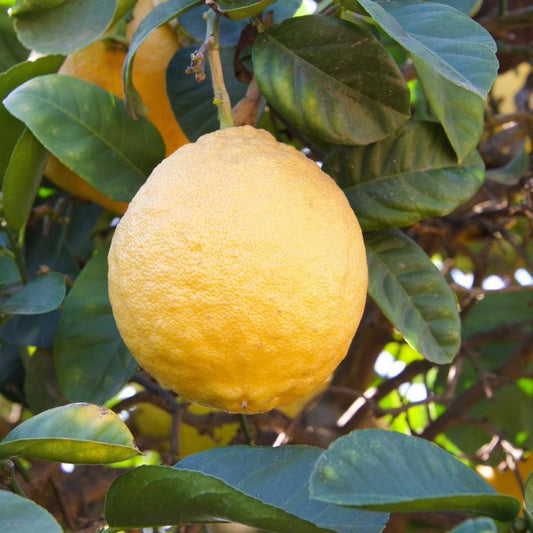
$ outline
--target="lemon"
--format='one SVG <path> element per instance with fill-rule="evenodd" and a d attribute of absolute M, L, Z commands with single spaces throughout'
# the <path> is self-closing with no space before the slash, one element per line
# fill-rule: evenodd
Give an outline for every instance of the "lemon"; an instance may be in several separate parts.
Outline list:
<path fill-rule="evenodd" d="M 147 116 L 157 128 L 164 140 L 167 155 L 188 141 L 175 119 L 166 92 L 166 67 L 178 48 L 178 43 L 170 27 L 162 26 L 150 34 L 137 51 L 133 69 L 133 83 L 148 109 Z M 67 57 L 59 72 L 96 84 L 123 99 L 122 71 L 127 52 L 118 45 L 101 40 L 97 41 Z M 47 164 L 45 175 L 54 183 L 71 194 L 90 200 L 118 213 L 125 213 L 128 203 L 111 200 L 52 156 Z M 127 26 L 127 36 L 131 39 L 141 20 L 153 9 L 152 0 L 139 0 L 135 7 L 132 20 Z"/>
<path fill-rule="evenodd" d="M 183 146 L 157 166 L 132 201 L 115 232 L 109 254 L 109 294 L 116 323 L 124 341 L 139 363 L 162 384 L 187 400 L 233 412 L 260 413 L 305 396 L 325 382 L 346 353 L 361 318 L 367 291 L 367 270 L 364 245 L 359 224 L 342 191 L 328 175 L 296 149 L 276 141 L 270 133 L 246 125 L 204 135 L 196 142 Z"/>

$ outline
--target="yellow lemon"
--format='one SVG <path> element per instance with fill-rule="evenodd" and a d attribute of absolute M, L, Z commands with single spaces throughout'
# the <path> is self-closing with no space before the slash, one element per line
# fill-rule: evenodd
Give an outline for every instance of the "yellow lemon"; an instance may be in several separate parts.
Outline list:
<path fill-rule="evenodd" d="M 165 78 L 168 63 L 178 49 L 178 43 L 170 27 L 164 26 L 155 30 L 142 44 L 136 54 L 133 71 L 133 82 L 148 110 L 147 116 L 159 131 L 165 143 L 167 155 L 188 141 L 175 119 L 167 97 Z M 118 45 L 102 41 L 98 41 L 67 56 L 59 72 L 93 83 L 109 91 L 123 99 L 122 70 L 127 51 Z M 128 203 L 111 200 L 52 156 L 47 164 L 45 175 L 55 184 L 70 193 L 92 201 L 118 213 L 125 213 Z M 141 21 L 153 8 L 152 0 L 139 0 L 134 9 L 132 21 L 128 24 L 127 37 L 131 37 Z"/>
<path fill-rule="evenodd" d="M 359 323 L 364 308 L 367 286 L 367 269 L 364 244 L 359 224 L 341 189 L 317 165 L 295 149 L 279 142 L 267 132 L 247 126 L 216 131 L 182 147 L 159 164 L 131 202 L 115 233 L 109 253 L 109 295 L 119 332 L 138 362 L 162 384 L 188 400 L 233 412 L 257 413 L 288 404 L 310 393 L 326 380 L 345 355 Z"/>

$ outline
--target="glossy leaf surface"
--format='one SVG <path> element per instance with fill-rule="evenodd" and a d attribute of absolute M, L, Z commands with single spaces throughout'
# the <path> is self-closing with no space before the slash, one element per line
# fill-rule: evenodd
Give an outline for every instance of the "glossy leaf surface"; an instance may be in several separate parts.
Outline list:
<path fill-rule="evenodd" d="M 86 401 L 101 404 L 116 394 L 135 371 L 137 364 L 125 346 L 118 332 L 112 313 L 107 290 L 107 253 L 99 252 L 85 267 L 77 279 L 65 302 L 54 343 L 56 368 L 62 391 L 70 401 Z"/>
<path fill-rule="evenodd" d="M 9 532 L 20 532 L 18 533 L 38 531 L 40 533 L 62 533 L 62 529 L 53 516 L 46 510 L 27 498 L 12 493 L 6 490 L 0 490 L 0 531 Z"/>
<path fill-rule="evenodd" d="M 422 249 L 413 241 L 399 231 L 391 229 L 364 234 L 369 272 L 369 294 L 390 321 L 400 332 L 412 347 L 432 362 L 443 364 L 450 362 L 458 351 L 461 340 L 461 324 L 454 296 L 445 279 Z"/>
<path fill-rule="evenodd" d="M 286 20 L 258 35 L 253 47 L 254 73 L 260 89 L 269 102 L 295 126 L 326 141 L 341 144 L 367 144 L 386 137 L 405 122 L 409 117 L 409 100 L 407 87 L 397 65 L 383 47 L 367 30 L 345 21 L 319 16 L 305 16 Z"/>
<path fill-rule="evenodd" d="M 173 468 L 163 467 L 142 467 L 118 479 L 111 487 L 106 503 L 106 517 L 110 525 L 119 527 L 228 520 L 238 522 L 269 531 L 304 533 L 325 532 L 349 533 L 353 531 L 368 533 L 382 531 L 388 518 L 388 514 L 361 512 L 310 501 L 308 495 L 309 476 L 320 453 L 320 449 L 301 446 L 270 448 L 234 446 L 215 449 L 188 457 Z"/>
<path fill-rule="evenodd" d="M 33 62 L 27 62 L 16 65 L 6 72 L 0 74 L 0 101 L 4 99 L 11 91 L 26 81 L 34 77 L 52 73 L 58 70 L 63 60 L 63 56 L 48 56 L 34 60 Z M 0 129 L 2 132 L 2 141 L 0 144 L 0 180 L 4 174 L 13 150 L 24 128 L 24 124 L 8 112 L 2 103 L 0 103 Z"/>
<path fill-rule="evenodd" d="M 243 2 L 242 0 L 218 0 L 216 3 L 224 16 L 232 20 L 243 20 L 254 16 L 270 6 L 275 0 L 247 0 Z"/>
<path fill-rule="evenodd" d="M 40 276 L 32 280 L 11 296 L 5 301 L 0 304 L 0 313 L 15 315 L 32 315 L 44 313 L 57 309 L 64 299 L 66 290 L 65 285 L 65 280 L 62 274 L 55 272 Z"/>
<path fill-rule="evenodd" d="M 347 196 L 364 231 L 369 231 L 391 227 L 407 226 L 424 218 L 447 214 L 471 197 L 482 184 L 484 176 L 484 164 L 477 152 L 472 153 L 460 166 L 441 127 L 436 123 L 407 123 L 395 134 L 383 140 L 365 147 L 339 147 L 333 150 L 324 161 L 323 170 L 334 178 Z"/>
<path fill-rule="evenodd" d="M 43 145 L 63 163 L 108 197 L 121 201 L 130 201 L 151 171 L 164 158 L 164 147 L 162 139 L 155 127 L 147 119 L 135 120 L 127 115 L 124 102 L 107 91 L 93 84 L 66 75 L 54 74 L 32 79 L 17 88 L 4 100 L 4 104 L 11 113 L 26 124 Z"/>
<path fill-rule="evenodd" d="M 48 157 L 48 152 L 29 130 L 25 128 L 14 149 L 2 183 L 3 210 L 7 222 L 11 228 L 17 231 L 23 228 L 30 214 Z"/>
<path fill-rule="evenodd" d="M 450 531 L 450 533 L 497 533 L 498 530 L 496 524 L 492 519 L 484 518 L 477 518 L 475 519 L 470 519 L 465 521 L 461 524 Z"/>
<path fill-rule="evenodd" d="M 112 21 L 115 12 L 116 2 L 109 0 L 49 0 L 45 2 L 25 2 L 25 7 L 15 8 L 14 14 L 16 31 L 21 42 L 28 48 L 44 54 L 68 54 L 84 47 L 101 37 Z"/>
<path fill-rule="evenodd" d="M 33 417 L 20 424 L 7 435 L 0 443 L 0 458 L 23 456 L 30 458 L 71 463 L 95 464 L 116 462 L 130 458 L 139 453 L 133 442 L 133 438 L 127 427 L 115 413 L 107 408 L 89 404 L 77 403 L 54 408 Z"/>
<path fill-rule="evenodd" d="M 438 446 L 428 441 L 391 431 L 370 429 L 355 431 L 336 440 L 318 460 L 311 479 L 311 497 L 337 505 L 358 507 L 377 511 L 402 512 L 461 511 L 484 515 L 508 522 L 517 516 L 520 508 L 519 502 L 513 497 L 500 495 L 474 471 Z"/>

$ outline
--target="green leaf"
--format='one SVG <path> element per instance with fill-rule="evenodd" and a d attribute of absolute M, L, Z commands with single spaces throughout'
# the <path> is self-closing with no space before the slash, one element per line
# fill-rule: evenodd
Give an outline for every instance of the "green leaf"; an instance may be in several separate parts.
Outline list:
<path fill-rule="evenodd" d="M 385 138 L 403 124 L 409 117 L 409 94 L 407 86 L 395 62 L 382 45 L 365 29 L 345 21 L 313 15 L 288 19 L 258 35 L 253 47 L 254 74 L 261 90 L 269 102 L 291 122 L 302 130 L 318 136 L 326 141 L 341 144 L 367 144 Z"/>
<path fill-rule="evenodd" d="M 481 5 L 483 0 L 430 0 L 441 4 L 445 4 L 456 9 L 461 11 L 466 14 L 473 16 L 478 10 Z"/>
<path fill-rule="evenodd" d="M 103 403 L 116 394 L 133 374 L 138 365 L 123 343 L 115 324 L 108 296 L 107 281 L 107 252 L 99 252 L 83 269 L 66 299 L 54 342 L 56 369 L 61 389 L 69 401 L 89 401 L 95 403 Z"/>
<path fill-rule="evenodd" d="M 529 155 L 524 145 L 522 146 L 507 164 L 502 167 L 489 170 L 486 174 L 487 180 L 504 185 L 518 185 L 520 179 L 526 172 L 529 166 Z"/>
<path fill-rule="evenodd" d="M 30 418 L 11 431 L 0 443 L 0 458 L 23 456 L 29 458 L 78 464 L 97 464 L 110 463 L 128 459 L 139 453 L 133 442 L 133 438 L 127 427 L 115 413 L 107 408 L 94 405 L 77 403 L 54 408 Z"/>
<path fill-rule="evenodd" d="M 323 170 L 332 176 L 344 191 L 357 216 L 363 230 L 369 231 L 391 227 L 407 226 L 424 218 L 444 215 L 452 211 L 472 196 L 482 184 L 484 176 L 484 163 L 477 152 L 473 152 L 460 166 L 439 124 L 429 123 L 409 122 L 393 135 L 383 140 L 365 147 L 338 147 L 331 152 L 324 161 Z"/>
<path fill-rule="evenodd" d="M 433 2 L 406 2 L 395 0 L 357 0 L 382 29 L 411 53 L 413 57 L 425 62 L 441 75 L 456 85 L 485 98 L 497 75 L 498 63 L 495 55 L 496 45 L 491 35 L 479 24 L 463 13 L 445 4 Z"/>
<path fill-rule="evenodd" d="M 16 89 L 3 101 L 6 108 L 29 127 L 42 144 L 69 168 L 81 176 L 98 190 L 112 199 L 129 202 L 151 171 L 164 158 L 164 146 L 160 135 L 156 129 L 147 119 L 135 120 L 128 116 L 123 101 L 107 91 L 93 84 L 65 75 L 53 74 L 31 79 Z"/>
<path fill-rule="evenodd" d="M 28 2 L 29 6 L 16 10 L 13 14 L 15 21 L 15 27 L 20 41 L 29 49 L 35 50 L 43 54 L 69 54 L 90 44 L 100 38 L 113 20 L 117 2 L 108 0 L 46 0 L 42 2 Z M 41 4 L 41 9 L 35 9 L 35 4 Z"/>
<path fill-rule="evenodd" d="M 369 294 L 386 316 L 404 337 L 407 343 L 429 360 L 440 364 L 449 363 L 458 351 L 461 340 L 461 324 L 454 296 L 445 279 L 418 245 L 398 230 L 392 229 L 366 233 L 365 241 L 369 273 Z"/>
<path fill-rule="evenodd" d="M 434 113 L 443 126 L 450 142 L 455 150 L 459 162 L 461 162 L 474 150 L 478 143 L 483 130 L 484 106 L 484 99 L 478 95 L 468 91 L 448 80 L 435 71 L 432 65 L 414 58 L 414 64 L 418 72 L 421 86 Z"/>
<path fill-rule="evenodd" d="M 13 67 L 5 73 L 0 74 L 0 102 L 14 89 L 26 81 L 34 77 L 55 72 L 59 69 L 63 60 L 63 56 L 47 56 L 36 60 L 32 62 L 26 62 Z M 18 120 L 5 109 L 4 105 L 0 103 L 0 129 L 2 132 L 2 141 L 0 144 L 0 179 L 2 178 L 8 165 L 12 152 L 24 128 L 23 123 Z"/>
<path fill-rule="evenodd" d="M 463 523 L 456 527 L 451 530 L 450 533 L 497 533 L 498 529 L 495 522 L 493 520 L 486 518 L 478 518 L 464 521 Z"/>
<path fill-rule="evenodd" d="M 44 170 L 49 153 L 27 128 L 23 132 L 13 151 L 8 167 L 4 176 L 2 187 L 3 209 L 6 220 L 11 228 L 18 231 L 24 227 L 31 211 Z"/>
<path fill-rule="evenodd" d="M 124 62 L 123 73 L 124 91 L 129 114 L 137 119 L 144 113 L 145 109 L 140 96 L 133 85 L 132 80 L 133 65 L 136 53 L 138 49 L 151 32 L 175 18 L 200 5 L 204 4 L 203 0 L 169 0 L 169 1 L 159 4 L 141 21 L 130 42 L 128 53 Z"/>
<path fill-rule="evenodd" d="M 4 72 L 11 67 L 16 64 L 26 60 L 30 52 L 17 39 L 13 26 L 13 21 L 9 16 L 6 9 L 0 5 L 0 72 Z"/>
<path fill-rule="evenodd" d="M 191 53 L 198 47 L 186 47 L 180 49 L 173 57 L 167 68 L 167 84 L 169 100 L 175 116 L 179 123 L 180 127 L 190 141 L 194 142 L 203 134 L 217 130 L 219 126 L 216 106 L 213 103 L 213 93 L 210 69 L 206 67 L 206 80 L 199 84 L 192 75 L 184 73 L 190 62 Z M 228 76 L 225 82 L 231 101 L 235 103 L 244 97 L 248 86 L 233 76 Z M 235 51 L 235 47 L 219 48 L 224 72 L 232 72 Z"/>
<path fill-rule="evenodd" d="M 5 301 L 0 304 L 0 313 L 11 315 L 31 315 L 45 313 L 58 308 L 63 301 L 66 292 L 64 276 L 56 271 L 51 273 L 38 277 L 25 285 Z"/>
<path fill-rule="evenodd" d="M 476 472 L 436 445 L 428 441 L 390 431 L 370 429 L 355 431 L 338 439 L 319 457 L 311 478 L 310 497 L 337 505 L 391 512 L 417 512 L 454 511 L 485 515 L 503 521 L 509 521 L 516 517 L 520 509 L 519 501 L 510 496 L 499 495 Z"/>
<path fill-rule="evenodd" d="M 474 149 L 482 132 L 483 114 L 483 101 L 497 75 L 498 62 L 495 55 L 496 45 L 490 34 L 480 25 L 463 13 L 447 5 L 433 2 L 412 2 L 357 0 L 385 32 L 411 53 L 419 78 L 433 110 L 443 124 L 460 162 Z M 343 4 L 349 6 L 354 4 L 354 0 L 343 0 Z"/>
<path fill-rule="evenodd" d="M 216 3 L 224 16 L 235 21 L 251 18 L 262 11 L 276 0 L 247 0 L 244 2 L 241 0 L 218 0 Z"/>
<path fill-rule="evenodd" d="M 106 517 L 110 525 L 116 527 L 134 527 L 229 520 L 270 531 L 283 533 L 326 532 L 349 533 L 355 531 L 366 533 L 382 531 L 388 518 L 386 514 L 371 513 L 342 509 L 326 504 L 310 501 L 308 495 L 308 478 L 322 450 L 303 446 L 270 448 L 233 446 L 224 448 L 218 448 L 192 456 L 180 462 L 173 468 L 159 466 L 139 468 L 117 479 L 110 488 L 106 502 Z"/>
<path fill-rule="evenodd" d="M 31 12 L 47 10 L 58 6 L 68 1 L 69 0 L 16 0 L 11 11 L 11 15 L 20 15 L 26 13 L 31 13 Z"/>
<path fill-rule="evenodd" d="M 528 477 L 525 483 L 524 492 L 524 499 L 525 511 L 526 517 L 529 523 L 530 528 L 533 528 L 533 471 Z"/>
<path fill-rule="evenodd" d="M 14 494 L 5 490 L 0 490 L 0 531 L 24 533 L 26 532 L 53 533 L 62 533 L 62 529 L 53 516 L 46 510 L 27 498 Z"/>

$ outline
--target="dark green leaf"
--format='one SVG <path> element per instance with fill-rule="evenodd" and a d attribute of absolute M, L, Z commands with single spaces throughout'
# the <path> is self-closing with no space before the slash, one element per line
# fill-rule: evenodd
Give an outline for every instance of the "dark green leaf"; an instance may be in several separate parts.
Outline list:
<path fill-rule="evenodd" d="M 338 505 L 390 512 L 406 512 L 461 511 L 489 516 L 498 520 L 509 521 L 516 517 L 520 508 L 519 502 L 513 497 L 499 495 L 473 470 L 442 449 L 431 442 L 391 431 L 370 429 L 355 431 L 336 440 L 318 460 L 311 478 L 310 494 L 312 498 Z"/>
<path fill-rule="evenodd" d="M 13 402 L 24 403 L 24 382 L 25 370 L 19 352 L 17 345 L 8 343 L 5 339 L 0 337 L 0 393 Z"/>
<path fill-rule="evenodd" d="M 474 152 L 460 166 L 439 124 L 410 122 L 393 135 L 383 140 L 365 147 L 338 147 L 331 152 L 324 162 L 323 169 L 334 178 L 347 196 L 364 231 L 369 231 L 391 227 L 407 226 L 426 217 L 446 215 L 471 197 L 482 184 L 484 176 L 484 164 L 478 153 Z"/>
<path fill-rule="evenodd" d="M 34 77 L 56 72 L 63 60 L 63 56 L 50 56 L 41 58 L 33 62 L 27 62 L 13 67 L 7 72 L 0 74 L 0 102 L 14 89 L 26 81 Z M 0 129 L 2 132 L 2 141 L 0 144 L 0 181 L 4 174 L 10 159 L 12 151 L 22 132 L 24 127 L 23 123 L 18 120 L 5 109 L 4 105 L 0 103 Z"/>
<path fill-rule="evenodd" d="M 504 185 L 517 185 L 521 177 L 524 175 L 528 168 L 529 164 L 529 155 L 524 145 L 522 146 L 508 163 L 502 167 L 487 171 L 486 176 L 490 181 Z"/>
<path fill-rule="evenodd" d="M 0 313 L 18 315 L 31 315 L 45 313 L 57 309 L 64 299 L 66 290 L 64 277 L 59 272 L 51 272 L 51 273 L 41 276 L 31 281 L 16 292 L 4 302 L 0 303 Z"/>
<path fill-rule="evenodd" d="M 216 3 L 225 17 L 236 21 L 251 18 L 262 11 L 276 0 L 247 0 L 243 2 L 242 0 L 217 0 Z"/>
<path fill-rule="evenodd" d="M 486 518 L 479 518 L 467 520 L 458 526 L 452 529 L 450 533 L 497 533 L 498 529 L 495 522 L 493 520 Z"/>
<path fill-rule="evenodd" d="M 91 464 L 110 463 L 128 459 L 139 453 L 133 442 L 133 438 L 127 427 L 114 412 L 104 407 L 78 403 L 54 408 L 28 419 L 10 432 L 0 443 L 0 459 L 20 455 L 30 458 L 61 462 Z"/>
<path fill-rule="evenodd" d="M 164 156 L 164 146 L 160 134 L 147 119 L 135 120 L 127 115 L 124 102 L 107 91 L 93 84 L 66 75 L 54 74 L 32 79 L 16 89 L 4 100 L 4 104 L 11 113 L 24 122 L 47 149 L 57 156 L 59 160 L 107 196 L 115 200 L 129 202 L 149 174 Z"/>
<path fill-rule="evenodd" d="M 478 143 L 483 130 L 484 104 L 484 99 L 478 95 L 458 86 L 435 71 L 432 65 L 414 57 L 414 63 L 419 75 L 420 82 L 427 99 L 435 115 L 443 126 L 460 162 L 461 162 L 474 150 Z"/>
<path fill-rule="evenodd" d="M 25 371 L 24 394 L 27 405 L 33 414 L 37 414 L 49 409 L 68 403 L 66 399 L 61 393 L 57 379 L 54 362 L 53 352 L 49 350 L 36 349 L 31 355 L 27 354 L 24 358 Z"/>
<path fill-rule="evenodd" d="M 27 59 L 29 52 L 17 39 L 13 26 L 13 22 L 7 13 L 7 9 L 0 5 L 0 73 L 5 71 L 14 65 Z"/>
<path fill-rule="evenodd" d="M 11 256 L 7 254 L 5 250 L 0 250 L 0 290 L 4 285 L 20 281 L 20 274 L 15 261 Z"/>
<path fill-rule="evenodd" d="M 2 327 L 1 332 L 8 342 L 22 346 L 31 346 L 41 348 L 53 348 L 53 340 L 61 312 L 58 310 L 51 312 L 35 315 L 22 315 L 14 316 Z"/>
<path fill-rule="evenodd" d="M 395 62 L 379 42 L 365 29 L 345 21 L 319 16 L 305 16 L 286 20 L 258 35 L 253 47 L 254 74 L 261 90 L 270 103 L 297 127 L 330 142 L 341 144 L 367 144 L 384 138 L 393 132 L 409 118 L 409 99 L 407 86 Z"/>
<path fill-rule="evenodd" d="M 140 96 L 133 85 L 132 80 L 133 65 L 136 53 L 138 49 L 151 32 L 170 21 L 170 20 L 183 14 L 193 8 L 205 3 L 201 0 L 170 0 L 156 6 L 140 23 L 131 40 L 127 56 L 124 63 L 123 73 L 124 91 L 129 112 L 132 116 L 137 118 L 142 115 L 145 109 Z"/>
<path fill-rule="evenodd" d="M 31 211 L 44 170 L 48 156 L 48 152 L 36 138 L 30 130 L 26 128 L 23 132 L 16 145 L 5 173 L 2 186 L 3 209 L 6 220 L 10 227 L 17 231 L 21 230 L 25 225 Z"/>
<path fill-rule="evenodd" d="M 195 80 L 194 76 L 185 73 L 185 69 L 190 63 L 190 56 L 196 47 L 187 47 L 179 50 L 168 65 L 167 74 L 167 87 L 170 103 L 176 118 L 179 122 L 180 127 L 190 141 L 195 142 L 201 135 L 215 130 L 219 127 L 216 107 L 213 103 L 213 93 L 210 69 L 206 67 L 206 80 L 200 84 Z M 236 103 L 246 94 L 247 85 L 238 81 L 235 76 L 228 76 L 225 82 L 231 101 Z M 225 72 L 232 72 L 235 47 L 220 49 L 222 65 Z"/>
<path fill-rule="evenodd" d="M 53 516 L 46 510 L 27 498 L 22 497 L 2 489 L 0 492 L 0 531 L 9 532 L 27 533 L 31 532 L 48 533 L 62 533 L 62 529 Z"/>
<path fill-rule="evenodd" d="M 524 500 L 526 515 L 530 528 L 533 528 L 533 471 L 528 477 L 525 484 L 524 491 Z"/>
<path fill-rule="evenodd" d="M 67 54 L 87 46 L 102 36 L 112 21 L 115 12 L 116 2 L 108 0 L 68 0 L 64 1 L 48 0 L 42 9 L 34 10 L 25 9 L 14 15 L 16 31 L 21 42 L 29 49 L 35 50 L 43 54 Z M 49 5 L 55 3 L 59 5 Z"/>
<path fill-rule="evenodd" d="M 84 268 L 66 299 L 55 340 L 55 358 L 58 377 L 63 392 L 70 401 L 89 401 L 95 403 L 103 403 L 117 393 L 134 372 L 137 365 L 122 341 L 114 321 L 108 296 L 107 283 L 107 254 L 101 251 Z"/>
<path fill-rule="evenodd" d="M 197 7 L 180 16 L 179 23 L 185 30 L 189 34 L 196 40 L 200 42 L 204 42 L 206 31 L 206 22 L 203 18 L 203 14 L 206 10 L 205 4 Z M 221 47 L 228 47 L 233 46 L 238 42 L 242 31 L 249 21 L 245 20 L 237 22 L 222 17 L 220 20 L 220 33 L 219 37 Z M 283 2 L 276 2 L 267 8 L 267 12 L 273 12 L 273 22 L 278 22 L 286 18 L 292 17 L 301 5 L 303 0 L 283 0 Z"/>
<path fill-rule="evenodd" d="M 411 346 L 429 360 L 436 363 L 449 363 L 458 351 L 461 340 L 461 324 L 454 296 L 444 278 L 425 253 L 418 245 L 398 230 L 390 230 L 365 233 L 365 241 L 369 271 L 369 294 L 390 321 L 400 332 Z"/>
<path fill-rule="evenodd" d="M 443 125 L 460 161 L 474 149 L 482 132 L 483 114 L 483 101 L 497 75 L 498 62 L 495 55 L 496 45 L 490 34 L 480 25 L 463 13 L 449 6 L 433 2 L 412 2 L 357 0 L 384 31 L 410 52 L 426 95 L 435 113 Z M 343 4 L 353 4 L 355 0 L 343 0 Z"/>
<path fill-rule="evenodd" d="M 232 447 L 214 449 L 188 458 L 177 464 L 174 469 L 163 467 L 142 467 L 118 479 L 111 487 L 106 503 L 106 517 L 110 525 L 124 527 L 230 520 L 275 532 L 326 532 L 349 533 L 355 531 L 366 533 L 382 531 L 388 517 L 384 514 L 360 512 L 310 501 L 308 495 L 308 479 L 321 450 L 303 446 L 256 448 Z"/>

